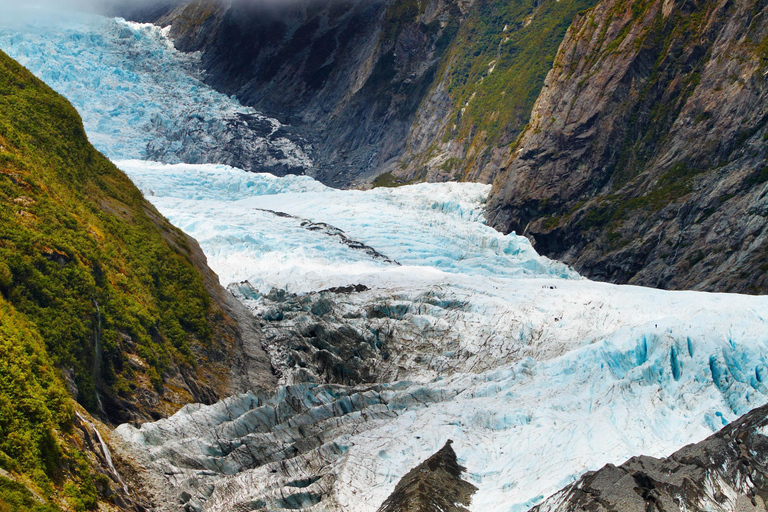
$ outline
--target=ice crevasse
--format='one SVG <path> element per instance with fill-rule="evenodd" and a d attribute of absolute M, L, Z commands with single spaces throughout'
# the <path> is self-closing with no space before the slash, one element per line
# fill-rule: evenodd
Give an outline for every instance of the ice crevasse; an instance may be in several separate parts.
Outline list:
<path fill-rule="evenodd" d="M 57 9 L 52 5 L 42 9 L 21 4 L 16 6 L 4 5 L 0 28 L 0 48 L 69 100 L 80 113 L 91 143 L 109 158 L 146 158 L 171 163 L 225 162 L 249 169 L 267 170 L 278 173 L 302 173 L 312 169 L 311 146 L 298 137 L 289 135 L 281 123 L 240 104 L 237 100 L 214 91 L 203 82 L 199 54 L 184 54 L 176 51 L 167 36 L 167 30 L 156 26 Z"/>
<path fill-rule="evenodd" d="M 306 177 L 277 178 L 219 166 L 174 166 L 132 161 L 119 163 L 161 211 L 200 242 L 223 283 L 237 289 L 243 280 L 252 284 L 245 303 L 264 318 L 272 289 L 287 289 L 298 296 L 312 296 L 329 304 L 321 321 L 374 329 L 389 328 L 405 341 L 399 350 L 416 357 L 393 355 L 399 372 L 382 385 L 342 386 L 289 382 L 281 393 L 296 394 L 301 405 L 279 415 L 286 397 L 233 396 L 223 414 L 220 405 L 185 409 L 172 418 L 138 428 L 121 427 L 121 433 L 147 450 L 173 481 L 205 510 L 227 510 L 239 503 L 259 503 L 286 509 L 293 503 L 312 510 L 376 510 L 404 474 L 451 439 L 471 482 L 478 487 L 471 510 L 525 510 L 587 471 L 640 454 L 661 456 L 705 437 L 752 408 L 767 401 L 768 300 L 764 297 L 668 291 L 590 282 L 560 263 L 538 256 L 525 238 L 501 235 L 485 225 L 482 212 L 488 186 L 469 184 L 425 184 L 388 190 L 340 191 L 327 188 Z M 387 263 L 328 234 L 333 228 L 387 256 Z M 323 291 L 353 283 L 366 285 L 358 294 Z M 365 305 L 386 303 L 393 306 L 382 320 Z M 297 468 L 301 468 L 307 487 L 293 488 Z M 224 439 L 232 443 L 232 451 L 210 448 Z M 265 319 L 266 331 L 286 321 Z M 200 471 L 183 462 L 191 460 L 206 467 Z M 252 418 L 271 417 L 268 428 Z M 317 440 L 304 447 L 308 432 Z M 311 307 L 296 318 L 311 318 Z M 297 496 L 296 503 L 283 501 L 286 495 Z"/>

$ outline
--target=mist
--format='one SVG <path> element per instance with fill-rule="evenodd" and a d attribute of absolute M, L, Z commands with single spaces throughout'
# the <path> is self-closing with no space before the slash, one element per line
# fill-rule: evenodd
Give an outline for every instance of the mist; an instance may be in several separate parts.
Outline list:
<path fill-rule="evenodd" d="M 164 9 L 168 10 L 178 5 L 192 2 L 194 0 L 24 0 L 22 5 L 18 0 L 0 0 L 0 16 L 5 13 L 14 10 L 31 8 L 49 11 L 77 11 L 108 15 L 128 11 L 138 11 L 150 9 Z M 217 3 L 226 5 L 237 4 L 251 4 L 255 5 L 262 4 L 271 5 L 288 4 L 295 4 L 298 0 L 211 0 Z"/>

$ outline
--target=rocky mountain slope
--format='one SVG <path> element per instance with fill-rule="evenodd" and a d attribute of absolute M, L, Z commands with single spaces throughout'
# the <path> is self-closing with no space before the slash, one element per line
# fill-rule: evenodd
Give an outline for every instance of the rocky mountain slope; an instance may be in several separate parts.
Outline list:
<path fill-rule="evenodd" d="M 146 8 L 122 7 L 111 11 L 134 19 L 171 25 L 170 34 L 179 50 L 203 52 L 202 64 L 209 84 L 290 125 L 314 144 L 315 176 L 325 183 L 344 187 L 380 176 L 376 184 L 388 185 L 413 181 L 473 180 L 489 183 L 504 162 L 509 147 L 527 123 L 531 109 L 564 34 L 576 12 L 594 5 L 594 0 L 576 0 L 512 3 L 499 0 L 393 0 L 338 2 L 313 1 L 279 4 L 206 0 Z"/>
<path fill-rule="evenodd" d="M 489 201 L 489 221 L 500 230 L 522 233 L 534 240 L 538 252 L 566 261 L 589 278 L 667 288 L 717 290 L 757 293 L 768 290 L 766 275 L 768 184 L 768 10 L 763 2 L 750 0 L 685 2 L 607 0 L 578 17 L 566 35 L 526 131 Z"/>
<path fill-rule="evenodd" d="M 253 387 L 271 388 L 274 382 L 267 356 L 263 353 L 258 325 L 240 303 L 222 289 L 196 242 L 175 228 L 150 205 L 129 179 L 88 143 L 80 118 L 73 106 L 0 51 L 0 261 L 0 343 L 3 355 L 0 367 L 0 468 L 0 502 L 15 506 L 29 496 L 37 503 L 20 509 L 57 510 L 43 505 L 48 501 L 78 510 L 90 508 L 113 486 L 91 472 L 87 453 L 99 452 L 105 468 L 113 464 L 84 408 L 112 422 L 161 418 L 189 402 L 212 402 L 228 394 Z"/>
<path fill-rule="evenodd" d="M 139 19 L 153 18 L 159 24 L 171 24 L 171 36 L 180 50 L 202 52 L 202 65 L 207 73 L 206 81 L 221 91 L 235 95 L 244 103 L 292 125 L 314 145 L 315 175 L 324 182 L 344 187 L 360 177 L 369 177 L 385 162 L 398 155 L 403 146 L 414 113 L 431 82 L 439 59 L 453 35 L 467 2 L 452 0 L 421 2 L 414 0 L 388 0 L 337 2 L 314 1 L 290 3 L 206 1 L 185 2 L 158 18 L 158 11 L 116 10 Z"/>
<path fill-rule="evenodd" d="M 530 512 L 577 512 L 588 511 L 601 512 L 616 511 L 629 512 L 705 510 L 710 511 L 766 511 L 768 480 L 768 407 L 764 406 L 752 411 L 702 442 L 684 447 L 667 458 L 634 457 L 620 466 L 608 465 L 598 471 L 586 473 L 577 481 L 533 508 Z"/>
<path fill-rule="evenodd" d="M 532 106 L 540 91 L 566 30 L 577 12 L 595 5 L 593 0 L 528 1 L 512 2 L 505 0 L 477 0 L 472 6 L 442 60 L 433 84 L 417 112 L 407 140 L 405 152 L 389 170 L 400 181 L 420 180 L 433 181 L 459 180 L 490 183 L 506 162 L 511 150 L 529 119 Z"/>
<path fill-rule="evenodd" d="M 444 447 L 428 459 L 411 470 L 402 478 L 391 495 L 379 508 L 379 512 L 469 512 L 465 506 L 470 505 L 471 497 L 477 490 L 475 486 L 461 479 L 462 474 L 467 470 L 458 463 L 456 454 L 451 446 L 452 441 L 448 440 Z"/>

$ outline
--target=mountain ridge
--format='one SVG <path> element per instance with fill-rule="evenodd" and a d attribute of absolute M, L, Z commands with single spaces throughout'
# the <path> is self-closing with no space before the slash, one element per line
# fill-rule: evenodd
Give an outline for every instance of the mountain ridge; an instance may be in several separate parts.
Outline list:
<path fill-rule="evenodd" d="M 224 395 L 250 388 L 272 389 L 274 382 L 269 361 L 261 346 L 261 335 L 254 319 L 236 299 L 222 289 L 196 242 L 172 226 L 145 198 L 123 173 L 90 145 L 77 111 L 62 97 L 0 51 L 0 310 L 0 342 L 3 354 L 0 370 L 0 469 L 0 502 L 17 510 L 88 510 L 112 496 L 128 509 L 141 510 L 140 505 L 123 491 L 105 445 L 85 409 L 106 422 L 144 421 L 170 415 L 188 402 L 214 402 Z"/>

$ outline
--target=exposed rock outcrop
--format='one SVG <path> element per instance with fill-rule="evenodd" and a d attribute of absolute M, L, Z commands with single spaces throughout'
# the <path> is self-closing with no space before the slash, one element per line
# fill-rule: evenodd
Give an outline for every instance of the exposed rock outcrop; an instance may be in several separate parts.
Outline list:
<path fill-rule="evenodd" d="M 665 459 L 642 456 L 633 458 L 620 466 L 607 465 L 598 471 L 588 473 L 535 508 L 530 512 L 606 512 L 613 511 L 632 512 L 706 510 L 715 512 L 748 511 L 765 511 L 768 498 L 768 406 L 763 406 L 750 412 L 700 443 L 687 446 Z"/>
<path fill-rule="evenodd" d="M 207 82 L 224 93 L 236 95 L 242 102 L 292 125 L 316 147 L 314 176 L 326 183 L 341 187 L 373 176 L 385 162 L 399 155 L 403 148 L 414 114 L 432 81 L 441 55 L 454 34 L 463 10 L 470 2 L 451 0 L 388 0 L 337 2 L 313 1 L 292 3 L 250 2 L 222 2 L 205 0 L 186 3 L 176 8 L 144 11 L 128 8 L 116 12 L 171 25 L 171 35 L 180 51 L 201 51 Z"/>
<path fill-rule="evenodd" d="M 571 263 L 580 273 L 596 279 L 678 289 L 696 289 L 755 293 L 768 291 L 765 263 L 768 252 L 768 167 L 768 10 L 763 2 L 749 0 L 684 2 L 607 0 L 577 18 L 567 34 L 533 112 L 531 122 L 504 174 L 500 177 L 489 201 L 489 220 L 497 229 L 528 235 L 540 253 Z"/>
<path fill-rule="evenodd" d="M 399 181 L 474 181 L 491 183 L 499 171 L 504 168 L 519 136 L 526 126 L 534 103 L 550 70 L 558 47 L 576 13 L 595 5 L 595 0 L 528 0 L 513 2 L 505 0 L 477 0 L 472 6 L 442 60 L 434 84 L 418 110 L 409 134 L 405 152 L 389 170 Z"/>
<path fill-rule="evenodd" d="M 475 486 L 461 479 L 465 469 L 458 462 L 456 454 L 451 446 L 452 441 L 448 440 L 443 448 L 428 459 L 408 472 L 400 481 L 393 492 L 377 511 L 380 512 L 469 512 L 466 507 L 470 505 L 471 497 L 478 490 Z"/>
<path fill-rule="evenodd" d="M 243 102 L 296 127 L 296 131 L 312 142 L 316 168 L 309 171 L 326 184 L 343 187 L 366 181 L 385 173 L 375 184 L 385 185 L 417 181 L 471 180 L 489 183 L 507 160 L 510 143 L 514 142 L 529 119 L 530 111 L 563 36 L 575 13 L 594 5 L 595 0 L 528 1 L 511 4 L 503 0 L 384 0 L 337 3 L 312 0 L 284 3 L 222 2 L 208 0 L 171 2 L 148 6 L 125 5 L 111 11 L 127 17 L 171 26 L 170 36 L 181 51 L 201 51 L 207 82 L 219 90 L 236 95 Z"/>

